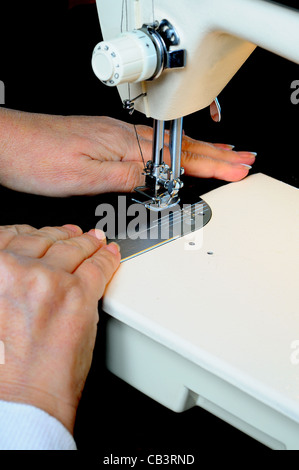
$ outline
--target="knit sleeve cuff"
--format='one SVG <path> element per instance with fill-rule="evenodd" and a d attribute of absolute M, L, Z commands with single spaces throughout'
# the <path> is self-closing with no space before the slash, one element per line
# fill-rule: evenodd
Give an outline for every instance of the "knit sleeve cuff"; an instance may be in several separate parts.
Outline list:
<path fill-rule="evenodd" d="M 31 405 L 4 401 L 0 401 L 0 450 L 77 450 L 73 437 L 61 422 L 44 411 Z"/>

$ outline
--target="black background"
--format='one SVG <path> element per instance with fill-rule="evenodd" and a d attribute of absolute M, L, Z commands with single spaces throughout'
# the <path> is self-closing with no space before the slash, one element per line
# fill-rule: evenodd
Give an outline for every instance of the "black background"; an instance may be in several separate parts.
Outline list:
<path fill-rule="evenodd" d="M 136 112 L 131 119 L 122 109 L 117 91 L 105 88 L 92 73 L 90 61 L 94 45 L 102 39 L 95 5 L 81 6 L 68 10 L 66 1 L 55 0 L 50 2 L 11 2 L 7 7 L 1 6 L 1 42 L 0 79 L 5 83 L 6 107 L 21 110 L 54 114 L 107 115 L 133 122 L 151 124 L 145 117 Z M 93 456 L 99 461 L 111 452 L 117 455 L 132 455 L 152 453 L 187 453 L 201 456 L 205 453 L 212 455 L 219 450 L 233 452 L 235 448 L 248 453 L 267 450 L 265 447 L 199 408 L 176 414 L 154 402 L 107 372 L 104 366 L 105 316 L 102 312 L 93 364 L 79 408 L 75 432 L 77 444 L 83 455 Z M 299 78 L 298 65 L 258 48 L 219 96 L 222 109 L 222 121 L 217 125 L 210 120 L 208 109 L 184 118 L 184 131 L 190 136 L 207 141 L 234 144 L 237 150 L 257 151 L 258 157 L 251 173 L 261 172 L 298 187 L 299 176 L 298 127 L 299 106 L 291 103 L 291 83 Z M 37 227 L 70 223 L 79 224 L 84 231 L 96 226 L 95 208 L 101 201 L 110 199 L 109 194 L 92 197 L 49 198 L 20 193 L 0 187 L 1 206 L 0 224 L 28 223 Z M 222 184 L 219 180 L 201 180 L 196 183 L 201 194 Z"/>

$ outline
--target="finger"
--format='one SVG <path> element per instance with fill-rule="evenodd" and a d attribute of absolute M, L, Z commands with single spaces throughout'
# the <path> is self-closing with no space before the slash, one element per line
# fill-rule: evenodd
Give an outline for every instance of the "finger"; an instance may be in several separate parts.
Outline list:
<path fill-rule="evenodd" d="M 96 293 L 98 301 L 101 298 L 108 283 L 119 266 L 121 258 L 118 245 L 111 243 L 108 245 L 104 246 L 81 264 L 75 272 L 74 274 L 79 277 L 84 286 L 84 290 L 88 292 L 92 295 Z"/>
<path fill-rule="evenodd" d="M 240 163 L 233 164 L 229 162 L 218 160 L 204 156 L 200 157 L 184 153 L 182 156 L 182 165 L 185 169 L 185 173 L 189 175 L 204 178 L 212 178 L 221 179 L 225 181 L 238 181 L 242 179 L 247 176 L 251 166 L 246 164 Z"/>
<path fill-rule="evenodd" d="M 252 165 L 255 161 L 256 157 L 257 154 L 253 152 L 246 152 L 234 151 L 227 149 L 214 149 L 214 150 L 206 152 L 205 156 L 219 160 L 235 164 L 236 163 L 244 163 L 248 165 Z"/>
<path fill-rule="evenodd" d="M 216 147 L 228 150 L 232 150 L 236 147 L 233 145 L 228 144 L 216 143 L 210 143 L 210 144 L 215 146 Z"/>
<path fill-rule="evenodd" d="M 254 163 L 254 158 L 245 160 L 242 158 L 228 157 L 226 161 L 224 157 L 220 159 L 217 153 L 217 158 L 213 158 L 204 154 L 193 153 L 187 151 L 183 151 L 181 157 L 181 165 L 184 169 L 186 175 L 202 178 L 214 178 L 226 181 L 238 181 L 247 176 L 249 171 L 252 167 L 251 163 Z M 170 156 L 169 151 L 167 148 L 165 153 L 165 163 L 170 164 Z M 223 153 L 228 153 L 228 151 L 222 150 Z M 215 152 L 211 154 L 215 156 Z"/>
<path fill-rule="evenodd" d="M 199 141 L 187 137 L 183 139 L 182 146 L 182 151 L 188 152 L 194 154 L 210 157 L 215 159 L 222 160 L 233 163 L 245 163 L 250 165 L 254 163 L 257 154 L 254 152 L 236 152 L 229 148 L 224 148 L 220 146 L 223 144 L 217 144 L 215 145 L 210 143 Z"/>
<path fill-rule="evenodd" d="M 233 151 L 234 145 L 218 143 L 217 144 L 196 140 L 183 134 L 182 147 L 182 151 L 193 153 L 194 155 L 208 157 L 233 163 L 244 163 L 250 166 L 255 162 L 256 152 L 240 151 Z M 153 135 L 153 130 L 146 126 L 138 126 L 138 134 L 147 139 L 152 139 Z M 169 131 L 165 130 L 165 162 L 170 163 L 169 149 L 167 147 L 169 144 Z"/>
<path fill-rule="evenodd" d="M 0 249 L 5 249 L 10 242 L 12 240 L 17 236 L 21 234 L 31 233 L 31 232 L 36 230 L 35 228 L 29 225 L 7 225 L 5 226 L 0 226 Z"/>
<path fill-rule="evenodd" d="M 90 233 L 86 233 L 78 237 L 59 241 L 52 245 L 43 257 L 42 260 L 49 266 L 55 269 L 61 269 L 69 273 L 73 273 L 83 261 L 91 256 L 106 243 L 105 233 L 97 229 L 96 233 L 93 229 Z"/>
<path fill-rule="evenodd" d="M 72 225 L 66 225 L 62 227 L 44 227 L 40 229 L 35 229 L 21 232 L 20 234 L 13 237 L 6 245 L 5 249 L 13 252 L 16 254 L 36 258 L 42 257 L 53 244 L 59 240 L 63 240 L 80 235 L 82 231 L 78 226 Z"/>
<path fill-rule="evenodd" d="M 255 152 L 239 151 L 234 151 L 227 149 L 223 149 L 217 150 L 215 148 L 215 152 L 208 152 L 210 153 L 206 156 L 217 159 L 232 163 L 245 163 L 249 165 L 251 165 L 255 162 L 256 156 L 257 155 Z"/>
<path fill-rule="evenodd" d="M 216 158 L 218 156 L 219 158 L 224 157 L 225 154 L 221 153 L 217 153 L 217 149 L 231 151 L 236 147 L 233 145 L 222 143 L 214 143 L 197 140 L 183 134 L 182 146 L 182 150 L 192 151 L 192 152 L 209 156 Z M 153 129 L 147 126 L 137 126 L 138 135 L 146 140 L 152 141 L 153 137 Z M 231 158 L 238 157 L 253 159 L 257 155 L 256 152 L 252 152 L 248 151 L 242 152 L 239 151 L 229 155 Z M 169 145 L 169 131 L 165 129 L 165 145 Z"/>

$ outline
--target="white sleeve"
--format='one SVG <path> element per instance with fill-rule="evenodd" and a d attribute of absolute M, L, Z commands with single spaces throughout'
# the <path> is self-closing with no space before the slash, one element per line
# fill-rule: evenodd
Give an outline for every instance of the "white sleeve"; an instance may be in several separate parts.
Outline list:
<path fill-rule="evenodd" d="M 0 450 L 77 450 L 73 437 L 68 430 L 64 427 L 62 423 L 42 410 L 31 405 L 4 401 L 0 401 Z"/>

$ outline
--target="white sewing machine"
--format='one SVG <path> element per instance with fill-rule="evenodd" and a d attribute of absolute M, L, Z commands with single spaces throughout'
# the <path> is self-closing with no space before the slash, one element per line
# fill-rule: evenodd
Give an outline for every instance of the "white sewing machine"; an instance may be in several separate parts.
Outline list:
<path fill-rule="evenodd" d="M 299 449 L 299 297 L 298 290 L 299 268 L 299 193 L 295 188 L 262 174 L 257 174 L 237 183 L 227 185 L 202 196 L 206 208 L 212 208 L 202 228 L 173 239 L 170 243 L 161 243 L 154 249 L 146 248 L 140 256 L 130 256 L 122 264 L 105 293 L 102 307 L 109 316 L 107 332 L 107 366 L 115 374 L 146 394 L 175 411 L 182 411 L 196 405 L 204 408 L 270 447 L 277 449 Z M 137 189 L 136 198 L 149 210 L 160 211 L 177 205 L 183 193 L 180 161 L 183 117 L 210 105 L 213 119 L 220 120 L 220 108 L 216 97 L 258 45 L 299 64 L 299 12 L 270 1 L 258 0 L 126 0 L 98 0 L 97 4 L 104 41 L 95 47 L 92 60 L 94 72 L 107 86 L 118 86 L 121 98 L 129 110 L 135 109 L 154 119 L 153 159 L 145 167 L 146 185 Z M 163 157 L 164 133 L 166 121 L 170 121 L 170 143 L 171 165 L 165 165 Z M 283 212 L 283 222 L 276 216 Z"/>

